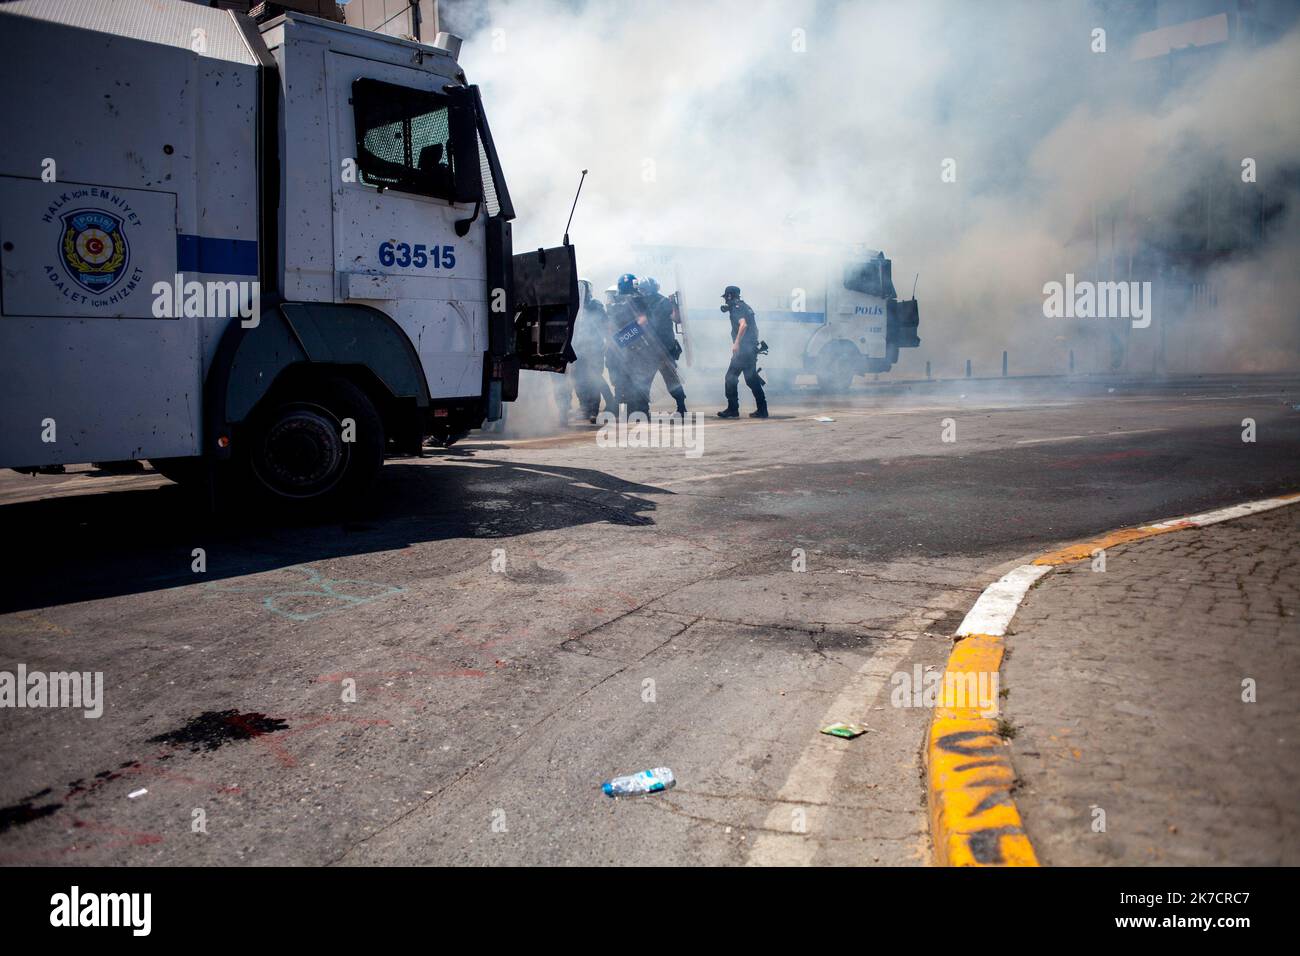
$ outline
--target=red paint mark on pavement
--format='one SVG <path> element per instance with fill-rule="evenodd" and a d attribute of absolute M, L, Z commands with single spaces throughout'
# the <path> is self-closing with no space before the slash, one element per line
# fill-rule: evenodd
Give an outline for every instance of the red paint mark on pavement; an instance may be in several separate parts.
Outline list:
<path fill-rule="evenodd" d="M 331 723 L 343 722 L 368 726 L 392 726 L 391 721 L 377 718 L 365 718 L 328 715 L 291 715 L 287 719 L 295 721 L 308 721 L 271 735 L 265 734 L 253 737 L 254 743 L 264 746 L 284 768 L 292 768 L 297 766 L 297 758 L 289 752 L 284 743 L 286 739 Z"/>
<path fill-rule="evenodd" d="M 161 834 L 137 831 L 96 823 L 74 818 L 72 822 L 73 827 L 122 836 L 127 839 L 117 841 L 104 845 L 101 849 L 112 849 L 127 846 L 141 846 L 161 843 L 165 840 Z"/>
<path fill-rule="evenodd" d="M 158 758 L 150 758 L 145 761 L 137 761 L 129 767 L 123 768 L 122 773 L 149 777 L 169 782 L 179 783 L 187 786 L 205 789 L 216 793 L 233 794 L 238 794 L 242 791 L 236 786 L 221 785 L 190 776 L 175 773 L 159 768 L 153 761 Z M 170 757 L 170 752 L 165 752 L 157 756 Z"/>
<path fill-rule="evenodd" d="M 474 669 L 461 668 L 452 670 L 436 671 L 412 669 L 401 671 L 367 671 L 345 672 L 322 675 L 313 679 L 313 683 L 338 683 L 345 679 L 368 680 L 388 680 L 415 676 L 440 678 L 445 677 L 486 677 L 486 671 Z"/>

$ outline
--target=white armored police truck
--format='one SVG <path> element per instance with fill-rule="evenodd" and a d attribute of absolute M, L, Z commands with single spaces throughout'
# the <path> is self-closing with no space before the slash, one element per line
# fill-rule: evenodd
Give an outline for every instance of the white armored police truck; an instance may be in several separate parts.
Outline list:
<path fill-rule="evenodd" d="M 510 224 L 514 213 L 480 97 L 457 63 L 460 39 L 441 33 L 432 47 L 290 12 L 265 22 L 180 0 L 18 0 L 0 6 L 0 466 L 27 470 L 68 463 L 147 460 L 168 477 L 244 491 L 273 504 L 317 510 L 357 498 L 389 453 L 417 453 L 426 437 L 445 444 L 501 414 L 501 403 L 517 398 L 520 368 L 564 371 L 578 299 L 574 249 L 566 245 L 513 256 Z"/>
<path fill-rule="evenodd" d="M 730 356 L 730 324 L 717 310 L 724 287 L 736 284 L 755 314 L 760 335 L 771 351 L 759 359 L 763 376 L 777 386 L 788 385 L 800 374 L 814 374 L 822 389 L 840 393 L 849 387 L 854 376 L 888 371 L 898 361 L 900 349 L 919 347 L 919 309 L 915 298 L 899 300 L 892 282 L 892 261 L 876 250 L 861 248 L 797 248 L 786 244 L 775 251 L 644 245 L 633 247 L 633 261 L 640 274 L 656 276 L 665 288 L 676 281 L 683 304 L 686 352 L 695 368 L 725 368 Z"/>

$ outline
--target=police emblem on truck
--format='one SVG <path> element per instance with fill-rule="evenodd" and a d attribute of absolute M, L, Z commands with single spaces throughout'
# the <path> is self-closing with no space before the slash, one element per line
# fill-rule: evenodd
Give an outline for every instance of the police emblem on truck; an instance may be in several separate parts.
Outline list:
<path fill-rule="evenodd" d="M 83 209 L 63 214 L 61 218 L 64 226 L 60 239 L 61 260 L 70 278 L 84 289 L 95 294 L 105 293 L 115 285 L 127 271 L 130 259 L 130 250 L 124 230 L 124 220 L 108 211 L 93 209 Z"/>

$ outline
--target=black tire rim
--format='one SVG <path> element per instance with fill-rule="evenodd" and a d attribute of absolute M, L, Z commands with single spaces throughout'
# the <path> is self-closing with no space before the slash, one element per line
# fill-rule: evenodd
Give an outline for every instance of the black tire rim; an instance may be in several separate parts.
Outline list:
<path fill-rule="evenodd" d="M 260 437 L 253 457 L 254 471 L 265 486 L 278 495 L 294 498 L 312 498 L 327 493 L 340 482 L 346 472 L 350 457 L 346 443 L 342 440 L 339 421 L 328 409 L 310 403 L 295 403 L 277 408 L 273 418 Z"/>

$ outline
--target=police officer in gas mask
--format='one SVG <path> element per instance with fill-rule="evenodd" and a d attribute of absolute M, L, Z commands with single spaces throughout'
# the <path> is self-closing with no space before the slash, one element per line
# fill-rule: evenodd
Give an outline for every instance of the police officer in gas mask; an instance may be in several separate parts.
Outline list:
<path fill-rule="evenodd" d="M 720 308 L 722 312 L 729 314 L 732 337 L 732 352 L 724 383 L 727 407 L 717 413 L 720 418 L 739 418 L 738 393 L 738 379 L 743 374 L 747 385 L 753 394 L 757 409 L 749 415 L 753 418 L 768 418 L 768 412 L 762 379 L 759 375 L 757 367 L 760 340 L 754 311 L 740 298 L 740 289 L 735 286 L 727 286 L 722 296 L 724 301 Z"/>

